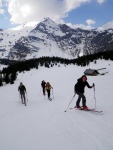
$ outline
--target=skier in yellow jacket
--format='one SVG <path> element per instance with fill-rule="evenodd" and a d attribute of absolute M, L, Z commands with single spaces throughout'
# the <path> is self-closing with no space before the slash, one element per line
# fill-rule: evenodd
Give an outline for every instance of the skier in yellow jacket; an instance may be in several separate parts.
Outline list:
<path fill-rule="evenodd" d="M 53 90 L 53 88 L 48 81 L 46 84 L 46 89 L 48 96 L 48 98 L 51 102 L 52 99 L 50 97 L 50 92 L 52 88 Z"/>

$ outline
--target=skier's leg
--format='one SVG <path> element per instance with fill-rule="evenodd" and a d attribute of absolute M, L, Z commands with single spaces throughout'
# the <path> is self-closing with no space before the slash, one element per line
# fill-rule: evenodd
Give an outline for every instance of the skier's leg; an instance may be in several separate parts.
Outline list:
<path fill-rule="evenodd" d="M 23 103 L 23 95 L 24 94 L 20 93 L 21 99 L 22 105 Z"/>
<path fill-rule="evenodd" d="M 50 90 L 48 90 L 48 98 L 50 98 Z"/>
<path fill-rule="evenodd" d="M 43 87 L 43 94 L 45 97 L 45 87 Z"/>
<path fill-rule="evenodd" d="M 47 89 L 46 92 L 47 90 L 47 95 L 49 99 L 49 94 Z"/>
<path fill-rule="evenodd" d="M 76 102 L 76 107 L 79 107 L 80 102 L 82 97 L 82 93 L 78 92 L 76 92 L 78 96 L 78 98 Z"/>
<path fill-rule="evenodd" d="M 82 94 L 82 104 L 84 108 L 86 105 L 86 98 L 84 94 Z"/>
<path fill-rule="evenodd" d="M 26 100 L 25 93 L 23 95 L 24 99 L 24 103 L 26 107 Z"/>

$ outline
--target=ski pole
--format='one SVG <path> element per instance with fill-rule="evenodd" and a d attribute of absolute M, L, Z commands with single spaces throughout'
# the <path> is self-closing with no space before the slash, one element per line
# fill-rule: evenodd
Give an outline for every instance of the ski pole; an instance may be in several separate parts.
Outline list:
<path fill-rule="evenodd" d="M 20 102 L 20 92 L 19 94 L 19 104 Z"/>
<path fill-rule="evenodd" d="M 39 94 L 41 94 L 42 88 L 40 88 Z"/>
<path fill-rule="evenodd" d="M 74 98 L 76 94 L 76 92 L 73 97 L 67 107 L 65 111 L 63 112 L 66 112 L 71 103 Z"/>
<path fill-rule="evenodd" d="M 26 91 L 26 93 L 26 98 L 28 102 L 27 93 Z"/>
<path fill-rule="evenodd" d="M 19 93 L 19 104 L 22 100 L 22 98 L 20 92 Z"/>
<path fill-rule="evenodd" d="M 93 87 L 94 91 L 94 95 L 95 105 L 95 110 L 96 108 L 96 102 L 95 91 L 95 86 Z"/>
<path fill-rule="evenodd" d="M 53 89 L 52 87 L 52 93 L 54 99 Z"/>

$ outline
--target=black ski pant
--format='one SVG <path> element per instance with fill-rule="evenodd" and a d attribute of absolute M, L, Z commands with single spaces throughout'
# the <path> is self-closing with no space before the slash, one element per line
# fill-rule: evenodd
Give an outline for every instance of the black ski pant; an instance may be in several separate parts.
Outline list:
<path fill-rule="evenodd" d="M 86 106 L 86 98 L 84 94 L 85 93 L 77 92 L 76 90 L 76 92 L 78 96 L 77 103 L 76 101 L 76 106 L 80 106 L 79 105 L 82 98 L 82 105 L 83 107 Z"/>
<path fill-rule="evenodd" d="M 45 87 L 42 87 L 43 93 L 44 96 L 45 94 Z"/>
<path fill-rule="evenodd" d="M 21 99 L 22 103 L 25 103 L 26 98 L 25 97 L 25 92 L 20 92 Z"/>
<path fill-rule="evenodd" d="M 48 98 L 50 98 L 50 89 L 47 89 Z"/>

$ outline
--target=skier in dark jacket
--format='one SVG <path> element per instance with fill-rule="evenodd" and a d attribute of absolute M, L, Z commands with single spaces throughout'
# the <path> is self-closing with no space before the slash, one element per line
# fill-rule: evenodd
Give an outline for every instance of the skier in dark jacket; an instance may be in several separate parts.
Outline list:
<path fill-rule="evenodd" d="M 88 88 L 93 88 L 95 86 L 93 82 L 93 84 L 91 87 L 87 81 L 87 78 L 84 74 L 82 77 L 78 79 L 76 84 L 75 85 L 75 92 L 78 96 L 77 103 L 76 101 L 76 106 L 74 107 L 79 108 L 81 108 L 79 105 L 82 97 L 82 101 L 83 109 L 88 109 L 88 107 L 86 105 L 86 98 L 84 94 L 84 89 L 86 85 Z"/>
<path fill-rule="evenodd" d="M 20 84 L 18 88 L 19 93 L 20 91 L 21 101 L 22 99 L 22 104 L 24 104 L 26 99 L 25 95 L 26 91 L 26 87 L 24 86 L 22 82 L 20 82 Z"/>
<path fill-rule="evenodd" d="M 41 82 L 42 92 L 43 90 L 43 94 L 45 97 L 45 92 L 46 82 L 44 80 Z"/>

